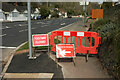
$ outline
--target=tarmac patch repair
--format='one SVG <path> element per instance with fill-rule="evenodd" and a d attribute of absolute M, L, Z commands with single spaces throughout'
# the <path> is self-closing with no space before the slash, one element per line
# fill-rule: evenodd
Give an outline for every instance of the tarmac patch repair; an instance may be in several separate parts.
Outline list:
<path fill-rule="evenodd" d="M 63 78 L 62 69 L 61 71 L 61 66 L 58 65 L 58 69 L 57 67 L 56 62 L 48 56 L 46 52 L 43 53 L 34 60 L 29 60 L 28 57 L 28 53 L 21 54 L 15 55 L 14 56 L 6 72 L 6 74 L 10 74 L 10 76 L 12 72 L 12 74 L 15 73 L 32 73 L 30 74 L 35 73 L 38 75 L 37 73 L 53 73 L 53 77 L 51 78 Z M 20 74 L 15 74 L 18 75 Z"/>

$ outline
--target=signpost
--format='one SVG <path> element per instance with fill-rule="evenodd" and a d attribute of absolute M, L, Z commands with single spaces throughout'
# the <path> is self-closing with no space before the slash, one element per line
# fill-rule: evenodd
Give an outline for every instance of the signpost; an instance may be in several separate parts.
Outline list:
<path fill-rule="evenodd" d="M 49 46 L 49 43 L 48 34 L 35 34 L 37 35 L 32 35 L 33 45 L 33 47 L 40 46 Z"/>
<path fill-rule="evenodd" d="M 103 19 L 103 9 L 92 9 L 92 18 L 94 19 L 99 18 Z"/>
<path fill-rule="evenodd" d="M 75 56 L 74 44 L 57 44 L 56 47 L 56 57 L 58 58 L 74 58 Z M 73 61 L 74 65 L 75 65 L 74 59 Z M 57 62 L 55 57 L 56 64 Z M 58 64 L 57 64 L 57 68 L 58 68 Z"/>
<path fill-rule="evenodd" d="M 49 39 L 48 34 L 35 34 L 37 35 L 32 35 L 33 47 L 44 46 L 48 46 L 48 54 L 49 52 Z"/>
<path fill-rule="evenodd" d="M 28 33 L 29 45 L 29 59 L 34 59 L 36 57 L 33 57 L 32 52 L 32 48 L 31 35 L 31 9 L 30 0 L 28 0 L 27 6 L 28 8 Z"/>
<path fill-rule="evenodd" d="M 71 58 L 75 57 L 74 44 L 57 44 L 56 47 L 56 57 L 59 58 Z"/>

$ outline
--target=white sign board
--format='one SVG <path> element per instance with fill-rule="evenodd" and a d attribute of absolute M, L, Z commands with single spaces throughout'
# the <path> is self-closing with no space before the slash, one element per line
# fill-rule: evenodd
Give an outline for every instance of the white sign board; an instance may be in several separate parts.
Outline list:
<path fill-rule="evenodd" d="M 84 36 L 84 32 L 77 32 L 77 36 Z"/>
<path fill-rule="evenodd" d="M 70 32 L 64 32 L 64 36 L 70 36 Z"/>

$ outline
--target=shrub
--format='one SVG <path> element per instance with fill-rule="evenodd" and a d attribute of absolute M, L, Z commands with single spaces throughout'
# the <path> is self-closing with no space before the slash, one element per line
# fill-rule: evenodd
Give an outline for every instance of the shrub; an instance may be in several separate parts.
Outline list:
<path fill-rule="evenodd" d="M 94 24 L 95 27 L 101 26 L 106 24 L 110 22 L 110 20 L 106 19 L 98 19 Z"/>

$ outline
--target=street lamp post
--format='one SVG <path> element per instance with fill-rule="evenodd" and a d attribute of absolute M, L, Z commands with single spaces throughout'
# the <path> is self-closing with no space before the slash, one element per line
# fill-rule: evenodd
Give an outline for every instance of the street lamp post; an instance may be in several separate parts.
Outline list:
<path fill-rule="evenodd" d="M 32 41 L 31 28 L 31 9 L 30 0 L 28 0 L 27 6 L 28 10 L 28 35 L 29 47 L 29 59 L 35 59 L 35 57 L 33 57 L 32 52 Z"/>

